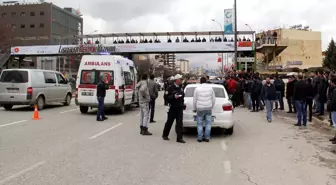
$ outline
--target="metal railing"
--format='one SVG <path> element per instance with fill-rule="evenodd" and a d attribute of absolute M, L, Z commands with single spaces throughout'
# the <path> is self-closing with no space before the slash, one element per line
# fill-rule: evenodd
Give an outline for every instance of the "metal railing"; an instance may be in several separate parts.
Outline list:
<path fill-rule="evenodd" d="M 287 46 L 289 42 L 289 39 L 287 38 L 270 37 L 269 37 L 266 37 L 262 38 L 256 39 L 256 43 L 255 41 L 256 47 L 258 47 L 266 44 L 283 45 Z"/>

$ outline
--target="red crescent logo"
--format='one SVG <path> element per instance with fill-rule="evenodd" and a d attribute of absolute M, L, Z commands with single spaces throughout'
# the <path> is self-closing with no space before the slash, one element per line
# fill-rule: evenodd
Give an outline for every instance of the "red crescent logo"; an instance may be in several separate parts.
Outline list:
<path fill-rule="evenodd" d="M 19 48 L 14 48 L 14 52 L 17 53 L 19 52 Z"/>

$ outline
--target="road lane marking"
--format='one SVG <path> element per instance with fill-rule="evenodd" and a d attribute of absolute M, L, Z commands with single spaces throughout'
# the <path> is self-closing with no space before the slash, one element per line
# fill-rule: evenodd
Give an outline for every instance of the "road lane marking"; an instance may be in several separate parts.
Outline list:
<path fill-rule="evenodd" d="M 37 168 L 46 163 L 45 161 L 41 161 L 41 162 L 35 164 L 31 166 L 30 167 L 20 171 L 0 181 L 0 185 L 8 182 L 25 174 Z"/>
<path fill-rule="evenodd" d="M 0 125 L 0 128 L 13 125 L 25 122 L 29 121 L 27 120 L 21 120 L 19 121 L 13 122 L 2 125 Z"/>
<path fill-rule="evenodd" d="M 223 161 L 223 165 L 225 173 L 230 174 L 231 172 L 231 165 L 230 161 Z"/>
<path fill-rule="evenodd" d="M 88 139 L 92 140 L 95 139 L 104 134 L 116 128 L 121 125 L 122 125 L 122 123 L 118 123 L 118 124 L 111 127 L 93 136 Z"/>
<path fill-rule="evenodd" d="M 74 109 L 72 109 L 65 111 L 59 113 L 61 114 L 71 112 L 79 110 L 78 108 Z"/>
<path fill-rule="evenodd" d="M 227 149 L 227 145 L 225 140 L 224 139 L 221 143 L 221 147 L 223 151 L 226 151 Z"/>

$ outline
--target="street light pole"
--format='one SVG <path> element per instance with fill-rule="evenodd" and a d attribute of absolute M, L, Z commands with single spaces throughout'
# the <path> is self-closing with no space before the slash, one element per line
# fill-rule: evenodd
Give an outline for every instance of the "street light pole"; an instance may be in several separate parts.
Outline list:
<path fill-rule="evenodd" d="M 222 40 L 224 43 L 224 32 L 222 24 L 215 20 L 216 19 L 211 19 L 212 21 L 217 23 L 220 27 L 223 34 L 222 36 Z M 223 76 L 224 74 L 224 63 L 223 65 L 224 61 L 223 52 L 221 54 L 221 70 Z"/>
<path fill-rule="evenodd" d="M 237 53 L 238 48 L 238 44 L 237 39 L 238 41 L 237 30 L 237 5 L 236 0 L 234 0 L 234 21 L 235 25 L 234 30 L 234 46 L 235 44 L 234 52 L 235 68 L 237 68 L 237 64 L 238 52 Z"/>

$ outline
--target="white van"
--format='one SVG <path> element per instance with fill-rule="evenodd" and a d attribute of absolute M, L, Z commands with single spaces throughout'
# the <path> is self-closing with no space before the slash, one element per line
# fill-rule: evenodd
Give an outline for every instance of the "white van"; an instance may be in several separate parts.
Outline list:
<path fill-rule="evenodd" d="M 104 106 L 108 108 L 117 108 L 122 115 L 125 111 L 125 106 L 129 106 L 133 104 L 138 104 L 138 99 L 136 90 L 135 86 L 137 82 L 137 71 L 134 65 L 133 61 L 118 55 L 84 55 L 82 58 L 77 77 L 76 86 L 76 93 L 75 102 L 80 108 L 80 113 L 87 113 L 89 108 L 98 108 L 98 103 L 96 95 L 96 87 L 99 80 L 100 76 L 104 75 L 108 75 L 109 88 L 106 92 Z"/>

